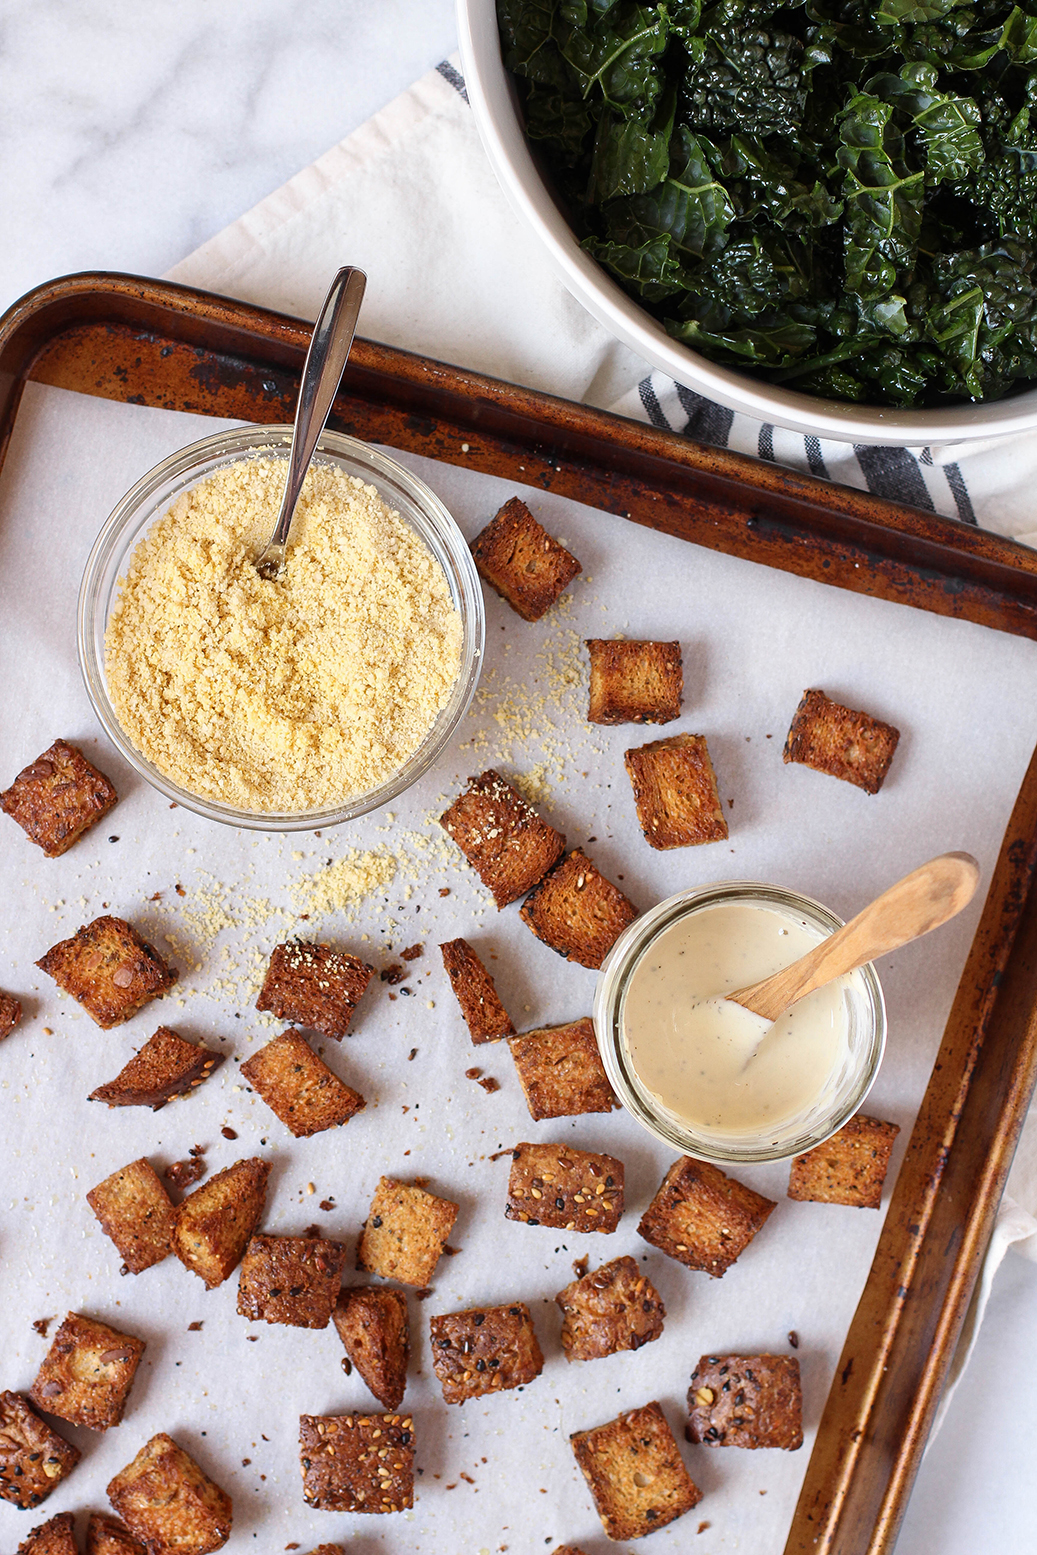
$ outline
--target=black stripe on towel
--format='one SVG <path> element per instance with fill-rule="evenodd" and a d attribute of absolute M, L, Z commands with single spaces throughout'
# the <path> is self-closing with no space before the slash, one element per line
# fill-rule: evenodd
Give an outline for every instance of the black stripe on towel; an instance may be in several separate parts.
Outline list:
<path fill-rule="evenodd" d="M 460 73 L 447 59 L 436 65 L 437 72 L 456 90 L 467 104 L 469 101 L 464 78 Z"/>
<path fill-rule="evenodd" d="M 642 379 L 638 385 L 638 392 L 644 409 L 652 425 L 657 428 L 671 431 L 673 430 L 662 409 L 649 376 Z"/>
<path fill-rule="evenodd" d="M 773 425 L 764 423 L 760 427 L 758 438 L 758 457 L 774 463 L 773 433 L 774 429 Z"/>
<path fill-rule="evenodd" d="M 954 463 L 944 466 L 944 471 L 948 485 L 954 498 L 958 512 L 958 516 L 961 521 L 978 526 L 978 523 L 964 479 L 958 465 Z"/>
<path fill-rule="evenodd" d="M 870 491 L 885 498 L 934 511 L 934 504 L 914 457 L 904 448 L 854 445 L 854 450 Z"/>
<path fill-rule="evenodd" d="M 727 447 L 734 416 L 734 412 L 707 399 L 677 383 L 676 390 L 680 403 L 688 418 L 687 424 L 682 430 L 683 434 L 708 445 Z"/>
<path fill-rule="evenodd" d="M 804 440 L 804 447 L 809 469 L 813 476 L 826 480 L 830 479 L 824 460 L 819 439 L 813 435 L 805 435 Z"/>

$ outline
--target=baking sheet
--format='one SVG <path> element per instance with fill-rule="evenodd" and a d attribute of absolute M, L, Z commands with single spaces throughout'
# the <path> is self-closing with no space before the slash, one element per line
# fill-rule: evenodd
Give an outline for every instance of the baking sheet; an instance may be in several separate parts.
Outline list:
<path fill-rule="evenodd" d="M 489 594 L 486 669 L 475 705 L 437 769 L 392 807 L 338 831 L 280 839 L 229 830 L 167 806 L 117 760 L 92 718 L 74 659 L 77 579 L 97 529 L 122 492 L 166 453 L 227 424 L 28 386 L 0 484 L 4 716 L 0 723 L 0 777 L 4 783 L 60 734 L 79 743 L 117 783 L 121 805 L 65 857 L 49 862 L 5 819 L 0 850 L 0 985 L 22 997 L 27 1017 L 0 1049 L 0 1309 L 4 1314 L 2 1388 L 27 1389 L 47 1348 L 31 1320 L 81 1309 L 149 1341 L 122 1425 L 103 1436 L 58 1425 L 84 1452 L 83 1462 L 35 1515 L 0 1504 L 0 1541 L 12 1548 L 44 1514 L 105 1506 L 104 1486 L 154 1431 L 169 1430 L 235 1498 L 231 1551 L 348 1541 L 352 1551 L 519 1551 L 570 1542 L 602 1555 L 607 1543 L 565 1438 L 657 1397 L 681 1442 L 688 1375 L 701 1353 L 721 1350 L 789 1352 L 788 1332 L 799 1335 L 807 1442 L 798 1454 L 683 1448 L 703 1503 L 652 1539 L 652 1549 L 695 1551 L 780 1550 L 828 1386 L 879 1233 L 879 1214 L 786 1201 L 787 1166 L 748 1168 L 737 1175 L 780 1203 L 764 1230 L 721 1282 L 686 1270 L 639 1240 L 635 1224 L 673 1156 L 622 1115 L 532 1123 L 504 1047 L 472 1048 L 441 969 L 436 943 L 463 933 L 485 957 L 519 1030 L 589 1013 L 595 974 L 562 962 L 528 933 L 513 907 L 500 914 L 433 820 L 467 775 L 491 764 L 524 776 L 550 818 L 642 907 L 684 887 L 724 878 L 769 880 L 814 895 L 846 917 L 900 874 L 945 848 L 973 851 L 985 870 L 978 901 L 952 925 L 880 966 L 889 1014 L 890 1047 L 867 1110 L 902 1124 L 894 1171 L 923 1090 L 1013 799 L 1037 736 L 1037 644 L 840 591 L 695 547 L 538 491 L 525 494 L 537 516 L 581 557 L 585 572 L 546 621 L 530 627 Z M 414 1352 L 407 1398 L 418 1440 L 415 1510 L 382 1520 L 311 1511 L 300 1497 L 297 1414 L 378 1409 L 356 1374 L 344 1376 L 337 1334 L 249 1324 L 235 1315 L 235 1279 L 210 1294 L 174 1260 L 130 1278 L 84 1202 L 87 1189 L 141 1153 L 161 1168 L 203 1143 L 211 1172 L 255 1152 L 273 1162 L 263 1229 L 298 1233 L 311 1224 L 352 1243 L 380 1173 L 424 1176 L 462 1209 L 428 1300 L 409 1299 Z M 348 1038 L 323 1055 L 369 1104 L 346 1128 L 295 1142 L 234 1071 L 279 1026 L 251 1009 L 268 948 L 291 932 L 323 935 L 383 966 L 417 942 L 410 997 L 373 983 Z M 587 726 L 581 638 L 620 635 L 681 639 L 686 673 L 683 729 L 706 734 L 731 827 L 730 843 L 656 855 L 637 831 L 621 752 L 661 731 Z M 108 906 L 166 950 L 182 975 L 170 998 L 104 1034 L 31 963 Z M 556 1139 L 617 1154 L 627 1163 L 627 1214 L 612 1237 L 577 1237 L 502 1219 L 508 1160 L 489 1157 L 515 1141 Z M 426 1319 L 437 1312 L 518 1298 L 530 1303 L 547 1364 L 529 1388 L 448 1410 L 430 1372 Z M 639 1352 L 569 1367 L 560 1352 L 555 1296 L 583 1254 L 595 1265 L 624 1252 L 639 1258 L 668 1306 L 664 1337 Z M 877 798 L 780 760 L 785 730 L 806 685 L 894 722 L 903 732 L 889 780 Z M 198 1093 L 157 1113 L 104 1109 L 85 1100 L 162 1021 L 228 1052 L 228 1061 Z M 402 455 L 448 504 L 469 538 L 519 485 Z M 383 881 L 373 892 L 320 912 L 363 878 Z M 473 1065 L 502 1085 L 490 1096 L 463 1073 Z"/>

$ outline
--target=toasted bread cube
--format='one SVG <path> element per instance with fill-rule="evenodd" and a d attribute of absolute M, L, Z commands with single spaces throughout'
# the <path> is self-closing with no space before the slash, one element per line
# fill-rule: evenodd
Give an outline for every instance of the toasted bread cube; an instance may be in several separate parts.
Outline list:
<path fill-rule="evenodd" d="M 858 1114 L 827 1141 L 793 1160 L 787 1197 L 795 1199 L 878 1209 L 894 1143 L 900 1131 L 899 1125 Z"/>
<path fill-rule="evenodd" d="M 598 968 L 622 931 L 639 916 L 638 911 L 620 889 L 601 874 L 581 849 L 574 849 L 549 873 L 527 898 L 520 911 L 522 919 L 537 937 L 566 959 L 594 969 Z"/>
<path fill-rule="evenodd" d="M 258 1010 L 271 1012 L 276 1017 L 338 1041 L 346 1035 L 354 1012 L 374 973 L 373 967 L 348 953 L 337 951 L 325 944 L 308 943 L 299 940 L 275 946 L 256 1005 Z"/>
<path fill-rule="evenodd" d="M 567 1361 L 584 1361 L 611 1355 L 624 1350 L 634 1351 L 662 1335 L 665 1310 L 661 1297 L 631 1256 L 623 1256 L 603 1265 L 566 1286 L 555 1299 L 563 1314 L 561 1342 Z"/>
<path fill-rule="evenodd" d="M 552 1553 L 552 1555 L 584 1555 L 584 1553 L 579 1547 L 570 1545 L 558 1546 Z"/>
<path fill-rule="evenodd" d="M 175 1210 L 158 1176 L 146 1158 L 140 1158 L 114 1173 L 87 1193 L 86 1198 L 106 1235 L 112 1240 L 130 1273 L 137 1274 L 163 1260 L 170 1253 Z"/>
<path fill-rule="evenodd" d="M 471 544 L 472 555 L 480 575 L 525 621 L 534 623 L 542 617 L 582 568 L 577 559 L 547 533 L 520 498 L 510 498 Z"/>
<path fill-rule="evenodd" d="M 300 1416 L 300 1448 L 304 1498 L 311 1507 L 332 1511 L 383 1514 L 409 1509 L 413 1504 L 414 1438 L 412 1419 L 394 1414 L 378 1415 Z"/>
<path fill-rule="evenodd" d="M 506 1217 L 533 1226 L 543 1226 L 581 1232 L 614 1232 L 624 1210 L 624 1165 L 619 1159 L 552 1143 L 539 1144 L 521 1143 L 515 1147 L 509 1177 Z"/>
<path fill-rule="evenodd" d="M 57 857 L 65 852 L 92 826 L 111 810 L 117 801 L 117 793 L 111 782 L 85 758 L 78 748 L 59 738 L 40 757 L 17 776 L 11 786 L 0 794 L 0 808 L 14 819 L 49 858 Z"/>
<path fill-rule="evenodd" d="M 18 1555 L 79 1555 L 74 1535 L 74 1515 L 66 1512 L 57 1515 L 45 1523 L 31 1530 L 29 1536 L 18 1546 Z"/>
<path fill-rule="evenodd" d="M 492 768 L 469 780 L 468 787 L 440 818 L 440 822 L 494 898 L 500 910 L 530 890 L 556 862 L 564 851 L 565 837 L 545 822 L 517 791 Z"/>
<path fill-rule="evenodd" d="M 357 1269 L 421 1288 L 429 1284 L 459 1210 L 458 1204 L 433 1195 L 422 1189 L 383 1176 L 379 1180 L 358 1246 Z"/>
<path fill-rule="evenodd" d="M 250 1319 L 320 1330 L 328 1325 L 338 1294 L 346 1247 L 342 1244 L 328 1239 L 277 1235 L 255 1235 L 250 1240 L 241 1263 L 237 1307 L 238 1314 Z"/>
<path fill-rule="evenodd" d="M 166 991 L 175 983 L 178 973 L 166 965 L 159 953 L 122 919 L 104 915 L 78 930 L 72 937 L 55 945 L 35 964 L 86 1009 L 89 1015 L 103 1029 L 109 1029 L 127 1020 L 146 1004 Z"/>
<path fill-rule="evenodd" d="M 207 1289 L 212 1289 L 227 1279 L 242 1258 L 264 1206 L 269 1165 L 257 1157 L 240 1160 L 217 1174 L 183 1201 L 176 1213 L 172 1244 L 173 1251 L 185 1266 L 205 1281 Z"/>
<path fill-rule="evenodd" d="M 104 1513 L 91 1513 L 87 1524 L 85 1555 L 146 1555 L 145 1546 L 131 1534 L 128 1528 L 118 1519 Z"/>
<path fill-rule="evenodd" d="M 379 1403 L 387 1410 L 398 1410 L 404 1396 L 409 1355 L 409 1329 L 406 1298 L 402 1291 L 372 1286 L 342 1288 L 332 1317 L 348 1358 Z"/>
<path fill-rule="evenodd" d="M 0 1392 L 0 1498 L 22 1509 L 34 1508 L 44 1501 L 79 1461 L 80 1451 L 66 1441 L 38 1416 L 24 1397 L 14 1392 Z"/>
<path fill-rule="evenodd" d="M 206 1475 L 193 1458 L 163 1432 L 151 1438 L 131 1462 L 106 1486 L 110 1503 L 132 1532 L 151 1551 L 174 1552 L 178 1555 L 207 1555 L 226 1544 L 232 1525 L 232 1499 Z"/>
<path fill-rule="evenodd" d="M 146 1106 L 158 1111 L 172 1098 L 186 1094 L 201 1085 L 224 1060 L 224 1055 L 183 1039 L 172 1029 L 162 1025 L 126 1064 L 116 1077 L 93 1091 L 88 1099 L 105 1102 L 109 1107 L 126 1106 Z"/>
<path fill-rule="evenodd" d="M 536 1120 L 589 1113 L 606 1113 L 619 1106 L 600 1059 L 592 1019 L 585 1017 L 577 1021 L 532 1031 L 510 1039 L 509 1044 L 531 1116 Z"/>
<path fill-rule="evenodd" d="M 344 1555 L 344 1551 L 342 1546 L 334 1544 L 322 1544 L 309 1553 L 309 1555 Z"/>
<path fill-rule="evenodd" d="M 646 840 L 654 849 L 665 850 L 724 840 L 729 834 L 716 786 L 716 781 L 704 736 L 683 733 L 624 752 L 624 762 L 632 786 L 638 820 Z"/>
<path fill-rule="evenodd" d="M 502 1306 L 475 1308 L 432 1318 L 429 1324 L 433 1366 L 447 1404 L 462 1403 L 471 1398 L 526 1385 L 539 1375 L 543 1367 L 543 1359 L 528 1307 L 523 1301 Z"/>
<path fill-rule="evenodd" d="M 464 938 L 458 938 L 440 946 L 444 966 L 474 1045 L 512 1035 L 515 1028 L 497 993 L 491 976 L 476 953 Z"/>
<path fill-rule="evenodd" d="M 103 1431 L 119 1424 L 139 1361 L 146 1347 L 144 1341 L 80 1314 L 70 1312 L 62 1323 L 29 1392 L 35 1405 L 73 1424 Z"/>
<path fill-rule="evenodd" d="M 21 1001 L 0 990 L 0 1040 L 6 1037 L 20 1020 L 22 1013 Z"/>
<path fill-rule="evenodd" d="M 616 1541 L 634 1539 L 660 1529 L 693 1508 L 703 1497 L 687 1472 L 672 1433 L 657 1401 L 632 1410 L 597 1428 L 572 1434 L 569 1441 L 587 1482 L 607 1536 Z"/>
<path fill-rule="evenodd" d="M 364 1098 L 334 1074 L 298 1031 L 288 1029 L 256 1052 L 240 1069 L 241 1074 L 295 1137 L 305 1137 L 345 1123 L 365 1106 Z"/>
<path fill-rule="evenodd" d="M 680 642 L 670 642 L 590 639 L 586 641 L 590 662 L 590 676 L 588 722 L 606 725 L 633 723 L 665 723 L 680 717 L 683 688 L 682 656 Z"/>
<path fill-rule="evenodd" d="M 854 784 L 870 794 L 878 793 L 887 774 L 900 737 L 900 731 L 889 724 L 834 702 L 818 689 L 808 689 L 804 693 L 790 726 L 783 754 L 785 763 L 794 762 Z"/>
<path fill-rule="evenodd" d="M 714 1447 L 773 1448 L 796 1451 L 802 1444 L 802 1400 L 799 1363 L 795 1357 L 767 1355 L 744 1355 L 702 1356 L 693 1372 L 688 1393 L 689 1420 L 685 1433 L 688 1441 Z"/>
<path fill-rule="evenodd" d="M 721 1172 L 715 1165 L 682 1156 L 671 1167 L 640 1221 L 638 1232 L 647 1241 L 691 1269 L 702 1270 L 720 1279 L 765 1223 L 776 1205 L 770 1200 Z"/>

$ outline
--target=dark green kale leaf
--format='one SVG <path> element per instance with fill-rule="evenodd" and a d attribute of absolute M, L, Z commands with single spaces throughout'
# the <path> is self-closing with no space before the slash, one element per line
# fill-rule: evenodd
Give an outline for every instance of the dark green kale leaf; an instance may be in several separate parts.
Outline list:
<path fill-rule="evenodd" d="M 584 27 L 572 26 L 559 39 L 560 52 L 572 72 L 584 98 L 599 94 L 610 109 L 620 113 L 631 111 L 641 114 L 655 102 L 664 85 L 658 64 L 671 35 L 667 7 L 624 3 L 609 10 L 601 21 Z"/>
<path fill-rule="evenodd" d="M 975 100 L 941 92 L 937 87 L 938 71 L 929 61 L 904 64 L 899 75 L 883 75 L 872 77 L 865 86 L 868 93 L 894 105 L 898 112 L 909 118 L 925 154 L 927 174 L 931 182 L 966 178 L 983 163 L 985 155 L 980 132 L 981 114 Z"/>
<path fill-rule="evenodd" d="M 1034 251 L 1029 245 L 1008 240 L 969 251 L 941 256 L 933 263 L 933 299 L 928 316 L 928 337 L 953 364 L 968 395 L 976 401 L 989 397 L 991 391 L 1002 395 L 1019 376 L 1033 376 L 1037 369 L 1037 282 L 1034 275 Z"/>
<path fill-rule="evenodd" d="M 842 114 L 837 162 L 844 171 L 846 289 L 866 303 L 887 305 L 880 316 L 882 327 L 901 334 L 907 326 L 903 318 L 902 299 L 895 291 L 913 267 L 921 225 L 924 195 L 924 171 L 912 171 L 905 162 L 902 136 L 892 123 L 892 106 L 864 92 L 853 98 Z"/>
<path fill-rule="evenodd" d="M 670 162 L 670 143 L 673 127 L 675 95 L 671 89 L 657 111 L 633 112 L 622 118 L 615 118 L 605 112 L 599 121 L 586 197 L 590 204 L 601 205 L 617 197 L 648 193 L 666 178 Z"/>
<path fill-rule="evenodd" d="M 803 45 L 799 38 L 774 30 L 745 30 L 739 26 L 720 26 L 686 44 L 688 63 L 681 87 L 681 111 L 693 128 L 706 131 L 741 130 L 763 137 L 774 134 L 796 136 L 803 119 L 806 103 L 806 85 L 801 68 Z"/>
<path fill-rule="evenodd" d="M 666 330 L 672 337 L 712 358 L 734 365 L 757 364 L 769 367 L 782 367 L 797 357 L 814 343 L 815 333 L 810 327 L 783 318 L 763 316 L 753 327 L 725 328 L 721 325 L 711 328 L 705 323 L 692 319 L 681 322 L 666 319 Z"/>
<path fill-rule="evenodd" d="M 796 153 L 792 162 L 786 161 L 776 148 L 768 148 L 756 137 L 735 134 L 712 152 L 714 164 L 725 179 L 740 219 L 751 222 L 758 213 L 765 212 L 770 222 L 779 228 L 797 231 L 831 225 L 843 214 L 843 202 L 831 194 L 826 184 L 816 177 L 811 185 L 798 178 L 801 165 L 812 166 Z"/>
<path fill-rule="evenodd" d="M 559 49 L 555 36 L 557 6 L 553 0 L 497 0 L 498 21 L 504 45 L 503 56 L 505 67 L 512 73 L 565 93 L 573 90 L 575 81 Z"/>
<path fill-rule="evenodd" d="M 574 100 L 563 95 L 554 88 L 531 83 L 527 92 L 525 105 L 526 133 L 531 140 L 545 143 L 545 149 L 553 158 L 574 165 L 580 162 L 596 123 L 592 107 L 581 99 Z"/>

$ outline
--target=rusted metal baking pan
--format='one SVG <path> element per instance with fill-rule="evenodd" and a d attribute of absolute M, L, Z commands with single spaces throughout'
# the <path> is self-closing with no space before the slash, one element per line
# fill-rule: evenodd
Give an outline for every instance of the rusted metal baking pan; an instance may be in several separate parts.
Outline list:
<path fill-rule="evenodd" d="M 1034 756 L 1010 820 L 988 897 L 823 1416 L 786 1547 L 786 1555 L 886 1555 L 892 1550 L 1037 1076 L 1037 760 Z M 932 515 L 384 346 L 357 340 L 330 424 L 362 438 L 549 490 L 686 540 L 830 584 L 1032 638 L 1037 637 L 1037 554 L 1008 540 Z M 290 421 L 311 326 L 283 315 L 175 285 L 117 274 L 84 274 L 51 282 L 29 294 L 0 319 L 0 462 L 8 442 L 24 384 L 30 380 L 116 400 L 263 423 Z"/>
<path fill-rule="evenodd" d="M 360 339 L 354 346 L 330 425 L 360 437 L 488 473 L 513 477 L 699 544 L 831 584 L 1030 637 L 1037 637 L 1037 553 L 982 530 L 656 429 Z M 53 281 L 26 295 L 0 322 L 0 459 L 24 378 L 124 401 L 264 423 L 290 421 L 310 325 L 266 310 L 172 284 L 129 276 L 87 273 Z"/>

